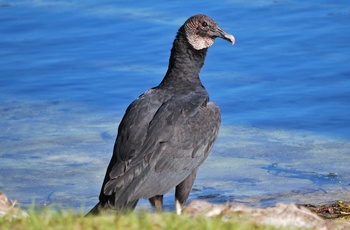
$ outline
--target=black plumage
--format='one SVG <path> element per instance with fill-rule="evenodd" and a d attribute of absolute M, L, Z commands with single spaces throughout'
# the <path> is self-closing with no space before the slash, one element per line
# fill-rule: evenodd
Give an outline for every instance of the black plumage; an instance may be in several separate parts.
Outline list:
<path fill-rule="evenodd" d="M 207 157 L 218 134 L 220 123 L 220 111 L 216 104 L 209 102 L 209 96 L 199 78 L 199 72 L 204 63 L 208 47 L 212 45 L 215 38 L 219 37 L 234 43 L 234 36 L 225 33 L 212 19 L 204 15 L 200 14 L 190 17 L 180 28 L 174 41 L 169 62 L 168 70 L 160 85 L 147 91 L 130 104 L 119 126 L 118 133 L 112 157 L 107 170 L 99 198 L 99 202 L 89 213 L 98 213 L 102 210 L 122 210 L 133 209 L 140 198 L 148 198 L 153 206 L 160 212 L 162 205 L 163 194 L 175 187 L 176 209 L 179 214 L 188 197 L 194 182 L 198 168 Z"/>

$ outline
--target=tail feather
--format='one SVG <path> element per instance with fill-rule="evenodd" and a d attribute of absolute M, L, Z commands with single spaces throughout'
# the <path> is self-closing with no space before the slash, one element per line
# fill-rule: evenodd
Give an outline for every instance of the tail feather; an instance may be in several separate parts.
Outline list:
<path fill-rule="evenodd" d="M 101 210 L 103 210 L 103 206 L 100 202 L 96 204 L 86 215 L 87 216 L 97 215 L 101 213 Z"/>
<path fill-rule="evenodd" d="M 124 213 L 129 212 L 134 210 L 138 202 L 138 200 L 137 200 L 130 202 L 127 204 L 125 206 L 113 209 L 107 204 L 103 204 L 100 202 L 95 205 L 85 216 L 100 215 L 98 214 L 105 213 L 114 213 L 112 214 Z"/>

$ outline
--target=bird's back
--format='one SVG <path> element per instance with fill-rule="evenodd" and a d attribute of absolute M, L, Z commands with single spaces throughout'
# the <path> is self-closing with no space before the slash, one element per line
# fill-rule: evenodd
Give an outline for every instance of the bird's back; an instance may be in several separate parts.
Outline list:
<path fill-rule="evenodd" d="M 217 106 L 212 103 L 207 103 L 208 99 L 207 93 L 203 87 L 196 88 L 198 89 L 174 93 L 170 90 L 155 88 L 144 93 L 129 106 L 120 124 L 112 158 L 108 168 L 100 196 L 100 201 L 104 201 L 117 208 L 121 208 L 130 202 L 143 198 L 148 198 L 165 193 L 185 179 L 190 173 L 202 163 L 207 156 L 216 138 L 220 124 L 220 113 Z"/>

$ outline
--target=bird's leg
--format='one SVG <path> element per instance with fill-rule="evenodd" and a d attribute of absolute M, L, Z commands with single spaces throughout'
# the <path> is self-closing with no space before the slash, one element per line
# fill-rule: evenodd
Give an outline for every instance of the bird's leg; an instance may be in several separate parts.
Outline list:
<path fill-rule="evenodd" d="M 129 212 L 134 210 L 139 200 L 136 200 L 128 203 L 123 207 L 120 209 L 124 212 Z"/>
<path fill-rule="evenodd" d="M 175 195 L 175 209 L 177 214 L 180 215 L 182 211 L 182 209 L 186 202 L 192 189 L 192 187 L 196 177 L 196 175 L 198 168 L 194 170 L 193 170 L 191 174 L 183 181 L 178 185 L 176 186 Z"/>
<path fill-rule="evenodd" d="M 156 196 L 149 198 L 149 201 L 154 208 L 155 206 L 156 212 L 160 213 L 161 211 L 162 213 L 163 201 L 163 195 L 156 195 Z"/>
<path fill-rule="evenodd" d="M 181 215 L 183 206 L 179 200 L 175 198 L 175 210 L 177 215 Z"/>

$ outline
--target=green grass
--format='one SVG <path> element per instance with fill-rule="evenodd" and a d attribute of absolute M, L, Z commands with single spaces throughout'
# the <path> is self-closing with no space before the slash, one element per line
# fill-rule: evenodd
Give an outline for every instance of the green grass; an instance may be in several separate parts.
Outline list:
<path fill-rule="evenodd" d="M 252 223 L 236 219 L 224 223 L 219 217 L 215 218 L 202 217 L 191 217 L 185 214 L 179 216 L 174 213 L 168 213 L 158 214 L 142 212 L 116 216 L 117 215 L 105 215 L 84 217 L 84 214 L 74 214 L 72 210 L 66 210 L 58 211 L 47 209 L 40 211 L 29 210 L 29 216 L 25 218 L 15 219 L 9 220 L 3 217 L 0 217 L 0 229 L 3 230 L 9 229 L 13 230 L 17 229 L 21 230 L 62 229 L 67 230 L 72 229 L 77 230 L 82 229 L 87 230 L 91 229 L 95 230 L 116 229 L 121 229 L 136 230 L 140 229 L 151 230 L 164 229 L 168 230 L 189 229 L 193 230 L 228 229 L 244 230 L 257 229 L 275 229 L 277 228 L 263 226 L 259 227 Z"/>

